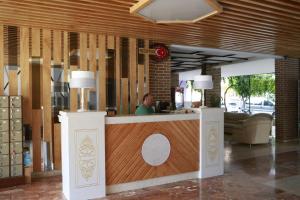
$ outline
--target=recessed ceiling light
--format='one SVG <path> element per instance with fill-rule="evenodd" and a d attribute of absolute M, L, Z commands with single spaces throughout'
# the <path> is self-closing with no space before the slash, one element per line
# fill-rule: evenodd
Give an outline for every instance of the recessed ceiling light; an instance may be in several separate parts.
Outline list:
<path fill-rule="evenodd" d="M 222 6 L 215 0 L 141 0 L 130 8 L 130 13 L 135 14 L 153 22 L 158 23 L 194 23 L 200 20 L 219 13 L 222 12 Z"/>

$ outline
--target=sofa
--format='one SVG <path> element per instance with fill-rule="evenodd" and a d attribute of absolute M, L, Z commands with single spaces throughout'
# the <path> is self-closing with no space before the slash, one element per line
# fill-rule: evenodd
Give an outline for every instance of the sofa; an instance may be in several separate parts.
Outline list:
<path fill-rule="evenodd" d="M 251 115 L 244 113 L 236 113 L 224 112 L 224 133 L 232 135 L 232 139 L 236 142 L 248 144 L 264 144 L 269 143 L 269 138 L 272 128 L 272 123 L 273 117 L 269 114 L 262 113 Z"/>

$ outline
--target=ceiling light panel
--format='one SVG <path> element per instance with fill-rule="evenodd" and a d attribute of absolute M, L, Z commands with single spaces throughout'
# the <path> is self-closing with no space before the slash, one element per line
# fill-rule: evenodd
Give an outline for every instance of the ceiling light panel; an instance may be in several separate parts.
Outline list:
<path fill-rule="evenodd" d="M 130 12 L 141 16 L 147 19 L 157 23 L 192 23 L 198 21 L 207 17 L 218 13 L 222 11 L 222 7 L 214 0 L 140 0 L 139 2 L 130 8 Z"/>

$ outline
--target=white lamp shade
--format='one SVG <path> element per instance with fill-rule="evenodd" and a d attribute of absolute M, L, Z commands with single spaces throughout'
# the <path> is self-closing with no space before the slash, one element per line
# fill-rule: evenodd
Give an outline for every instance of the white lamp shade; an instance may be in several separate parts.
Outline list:
<path fill-rule="evenodd" d="M 213 87 L 212 76 L 210 75 L 198 75 L 194 77 L 194 89 L 212 89 Z"/>
<path fill-rule="evenodd" d="M 95 88 L 95 85 L 94 72 L 88 71 L 72 71 L 71 76 L 70 84 L 70 88 Z"/>

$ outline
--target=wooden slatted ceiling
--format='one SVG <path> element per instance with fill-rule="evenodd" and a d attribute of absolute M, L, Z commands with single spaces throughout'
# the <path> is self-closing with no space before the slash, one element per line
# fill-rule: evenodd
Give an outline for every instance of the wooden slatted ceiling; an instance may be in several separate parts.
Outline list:
<path fill-rule="evenodd" d="M 137 0 L 112 0 L 108 1 L 86 0 L 75 1 L 69 0 L 53 0 L 43 1 L 35 0 L 13 1 L 6 1 L 2 0 L 0 8 L 0 23 L 16 25 L 26 25 L 47 28 L 83 32 L 107 33 L 113 35 L 152 39 L 168 43 L 173 43 L 227 49 L 231 50 L 266 53 L 299 57 L 300 51 L 300 2 L 295 0 L 225 0 L 218 0 L 224 9 L 223 13 L 201 21 L 195 24 L 177 24 L 159 25 L 129 14 L 129 9 Z"/>

